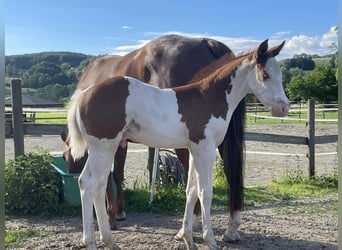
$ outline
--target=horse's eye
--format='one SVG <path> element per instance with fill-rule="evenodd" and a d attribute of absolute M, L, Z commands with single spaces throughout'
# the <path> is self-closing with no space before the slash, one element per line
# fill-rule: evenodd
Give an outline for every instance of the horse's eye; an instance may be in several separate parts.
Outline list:
<path fill-rule="evenodd" d="M 265 80 L 269 79 L 269 76 L 267 72 L 265 70 L 263 73 L 263 80 Z"/>

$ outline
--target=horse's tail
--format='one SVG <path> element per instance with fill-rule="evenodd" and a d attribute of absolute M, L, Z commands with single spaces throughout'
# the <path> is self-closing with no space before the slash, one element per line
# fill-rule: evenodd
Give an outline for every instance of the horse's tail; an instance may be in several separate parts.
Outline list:
<path fill-rule="evenodd" d="M 244 152 L 243 154 L 244 146 L 245 120 L 246 105 L 245 100 L 242 100 L 237 107 L 234 112 L 225 138 L 223 144 L 223 152 L 221 153 L 224 163 L 224 169 L 229 185 L 229 209 L 231 213 L 235 211 L 239 211 L 243 210 L 244 202 L 244 186 L 243 182 L 244 166 Z"/>
<path fill-rule="evenodd" d="M 69 109 L 67 118 L 68 126 L 68 131 L 70 139 L 69 144 L 69 146 L 71 150 L 71 154 L 74 159 L 75 160 L 80 159 L 85 153 L 87 149 L 87 143 L 83 135 L 82 134 L 80 127 L 80 123 L 81 121 L 78 110 L 78 105 L 79 100 L 82 96 L 83 92 L 82 90 L 76 90 L 71 98 L 71 105 Z"/>

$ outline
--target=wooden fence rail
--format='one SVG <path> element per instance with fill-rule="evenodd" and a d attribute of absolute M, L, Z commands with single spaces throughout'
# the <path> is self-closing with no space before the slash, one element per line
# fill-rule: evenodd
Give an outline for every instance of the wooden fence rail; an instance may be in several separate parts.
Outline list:
<path fill-rule="evenodd" d="M 315 176 L 315 144 L 334 143 L 338 141 L 338 135 L 333 135 L 315 136 L 315 106 L 313 100 L 308 100 L 308 118 L 307 122 L 308 132 L 307 136 L 301 136 L 281 135 L 262 133 L 246 132 L 245 137 L 246 141 L 256 141 L 272 143 L 295 144 L 308 146 L 308 151 L 307 156 L 309 160 L 308 172 L 310 177 Z M 59 135 L 61 130 L 66 130 L 66 125 L 42 124 L 25 123 L 18 121 L 14 122 L 15 118 L 16 120 L 20 119 L 14 117 L 18 116 L 22 121 L 21 92 L 17 87 L 12 88 L 12 99 L 17 101 L 12 103 L 13 111 L 13 123 L 5 124 L 5 132 L 6 136 L 13 136 L 15 148 L 15 157 L 24 153 L 24 142 L 23 138 L 24 134 L 31 135 Z M 16 84 L 12 80 L 12 86 Z"/>

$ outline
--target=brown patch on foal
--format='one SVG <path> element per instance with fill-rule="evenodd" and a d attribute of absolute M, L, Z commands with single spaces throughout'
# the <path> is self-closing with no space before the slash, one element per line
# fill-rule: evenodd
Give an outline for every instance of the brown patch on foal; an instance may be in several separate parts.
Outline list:
<path fill-rule="evenodd" d="M 185 122 L 186 125 L 189 131 L 189 139 L 198 144 L 201 139 L 205 139 L 204 130 L 211 117 L 226 119 L 226 117 L 228 110 L 228 104 L 226 98 L 226 92 L 231 90 L 231 83 L 221 80 L 215 83 L 221 87 L 215 89 L 211 86 L 206 84 L 195 84 L 199 86 L 192 88 L 187 88 L 192 84 L 182 87 L 175 88 L 178 105 L 178 113 L 182 114 L 181 122 Z"/>
<path fill-rule="evenodd" d="M 130 81 L 121 76 L 116 76 L 95 85 L 84 93 L 82 99 L 79 104 L 81 117 L 84 123 L 87 133 L 101 139 L 103 138 L 112 139 L 116 137 L 126 124 L 125 120 L 126 116 L 125 109 L 126 100 L 129 94 L 128 86 Z"/>

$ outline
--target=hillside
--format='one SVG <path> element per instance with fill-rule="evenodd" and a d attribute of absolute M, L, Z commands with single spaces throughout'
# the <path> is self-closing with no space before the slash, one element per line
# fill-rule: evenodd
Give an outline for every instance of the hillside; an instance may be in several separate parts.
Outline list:
<path fill-rule="evenodd" d="M 6 56 L 5 61 L 6 87 L 8 86 L 12 78 L 20 78 L 22 81 L 23 93 L 27 91 L 37 96 L 53 100 L 59 102 L 64 102 L 70 95 L 73 91 L 74 87 L 87 64 L 95 57 L 79 53 L 67 52 L 42 52 L 40 53 L 36 53 L 20 55 Z M 8 90 L 6 92 L 8 95 Z"/>
<path fill-rule="evenodd" d="M 22 81 L 23 93 L 27 93 L 40 97 L 63 103 L 67 102 L 70 96 L 73 92 L 76 84 L 84 69 L 95 56 L 92 56 L 79 53 L 67 52 L 41 52 L 41 53 L 7 56 L 5 57 L 6 81 L 7 88 L 5 93 L 7 97 L 10 94 L 8 86 L 12 78 L 20 78 Z M 336 55 L 329 55 L 322 57 L 314 55 L 299 54 L 290 59 L 286 59 L 279 62 L 282 71 L 284 87 L 288 85 L 293 77 L 302 75 L 314 71 L 314 69 L 320 66 L 327 66 L 332 68 L 336 68 Z"/>
<path fill-rule="evenodd" d="M 43 61 L 61 65 L 64 63 L 68 63 L 72 67 L 78 67 L 83 60 L 87 59 L 92 56 L 79 53 L 67 52 L 43 52 L 39 53 L 36 53 L 19 55 L 5 56 L 5 66 L 11 65 L 13 67 L 19 70 L 26 70 L 30 68 L 34 65 Z M 12 74 L 13 72 L 9 73 Z"/>

